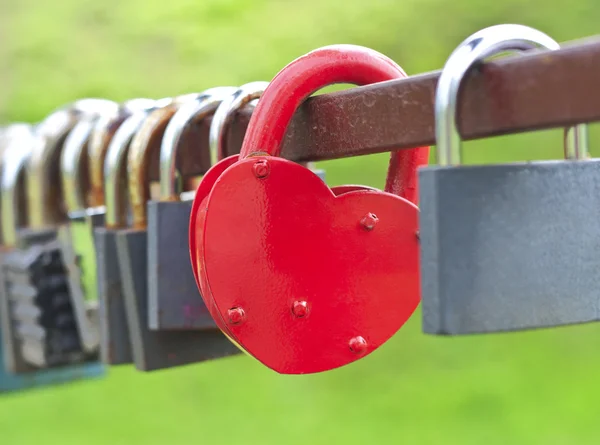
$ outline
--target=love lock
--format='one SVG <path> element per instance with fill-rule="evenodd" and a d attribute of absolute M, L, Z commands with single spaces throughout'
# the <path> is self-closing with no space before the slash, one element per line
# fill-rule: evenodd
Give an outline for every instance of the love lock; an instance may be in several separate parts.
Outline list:
<path fill-rule="evenodd" d="M 134 362 L 137 370 L 148 371 L 178 366 L 233 354 L 238 350 L 217 329 L 205 331 L 151 331 L 148 322 L 148 237 L 146 219 L 146 204 L 151 197 L 150 190 L 152 159 L 159 160 L 159 149 L 167 124 L 180 107 L 192 100 L 196 100 L 200 97 L 196 96 L 152 112 L 144 122 L 132 140 L 127 162 L 129 191 L 129 197 L 132 207 L 132 228 L 117 233 L 117 250 L 122 277 L 126 311 L 131 339 Z M 213 101 L 212 97 L 204 100 Z"/>
<path fill-rule="evenodd" d="M 330 189 L 307 168 L 278 157 L 287 127 L 295 110 L 311 93 L 332 83 L 364 84 L 406 77 L 401 68 L 388 58 L 372 50 L 352 45 L 327 46 L 311 52 L 290 63 L 275 77 L 263 94 L 250 121 L 239 157 L 227 157 L 207 172 L 196 193 L 190 220 L 190 241 L 192 265 L 207 307 L 213 307 L 220 326 L 226 325 L 226 333 L 244 349 L 272 370 L 287 374 L 313 373 L 340 367 L 369 354 L 391 337 L 411 315 L 419 303 L 418 248 L 417 230 L 418 208 L 406 198 L 415 199 L 416 166 L 427 163 L 428 147 L 392 153 L 386 192 L 359 186 L 348 186 Z"/>
<path fill-rule="evenodd" d="M 4 369 L 10 373 L 21 373 L 33 370 L 31 366 L 26 363 L 21 355 L 17 333 L 17 324 L 11 316 L 12 309 L 5 289 L 4 257 L 15 248 L 18 240 L 17 229 L 25 224 L 26 215 L 23 211 L 26 207 L 23 179 L 25 165 L 30 154 L 35 140 L 33 126 L 26 124 L 16 124 L 4 130 L 1 160 L 1 195 L 0 193 L 2 247 L 0 252 L 0 323 Z"/>
<path fill-rule="evenodd" d="M 63 206 L 58 162 L 65 138 L 79 119 L 107 106 L 110 101 L 87 99 L 57 110 L 36 126 L 34 138 L 24 170 L 24 185 L 27 191 L 26 224 L 18 230 L 13 250 L 3 256 L 4 292 L 9 304 L 9 312 L 23 362 L 33 368 L 47 368 L 94 360 L 96 351 L 90 346 L 93 342 L 82 321 L 88 315 L 80 308 L 84 305 L 77 299 L 77 295 L 71 295 L 67 283 L 67 267 L 63 260 L 59 243 L 56 238 L 59 227 L 66 219 Z"/>
<path fill-rule="evenodd" d="M 124 107 L 114 119 L 99 121 L 93 135 L 90 150 L 90 158 L 91 200 L 92 206 L 105 206 L 104 227 L 94 228 L 94 238 L 96 250 L 97 278 L 97 291 L 100 309 L 101 344 L 100 349 L 102 362 L 113 365 L 133 363 L 131 341 L 126 311 L 121 269 L 119 265 L 116 243 L 116 236 L 119 231 L 126 230 L 128 225 L 127 180 L 126 162 L 130 143 L 148 116 L 153 110 L 169 105 L 173 99 L 169 98 L 142 104 L 138 107 Z"/>
<path fill-rule="evenodd" d="M 423 301 L 423 330 L 427 333 L 449 335 L 517 330 L 598 320 L 598 221 L 600 217 L 599 160 L 587 160 L 586 125 L 576 126 L 575 137 L 566 147 L 564 161 L 540 161 L 499 165 L 460 166 L 460 137 L 456 125 L 456 105 L 461 82 L 472 67 L 486 58 L 505 51 L 535 48 L 558 49 L 558 44 L 548 36 L 534 29 L 518 25 L 499 25 L 482 30 L 467 38 L 452 54 L 445 65 L 438 83 L 435 101 L 438 165 L 422 169 L 419 173 L 421 211 L 420 224 L 421 250 L 420 254 Z"/>
<path fill-rule="evenodd" d="M 78 303 L 75 308 L 84 346 L 90 352 L 99 350 L 100 338 L 97 301 L 95 252 L 92 228 L 104 223 L 103 209 L 92 208 L 88 211 L 90 188 L 88 158 L 88 144 L 94 127 L 100 116 L 113 116 L 119 108 L 116 103 L 107 102 L 93 114 L 82 116 L 67 136 L 60 157 L 60 170 L 64 203 L 68 217 L 68 223 L 61 225 L 58 231 L 62 257 L 68 272 L 67 283 L 74 302 Z"/>
<path fill-rule="evenodd" d="M 205 306 L 198 292 L 194 276 L 189 263 L 182 264 L 181 258 L 186 258 L 189 250 L 187 229 L 189 221 L 192 202 L 197 182 L 192 191 L 182 191 L 183 176 L 176 171 L 176 162 L 179 154 L 190 140 L 189 134 L 205 120 L 214 115 L 210 129 L 214 128 L 214 122 L 220 120 L 216 110 L 229 103 L 238 91 L 244 91 L 249 101 L 261 94 L 267 84 L 266 82 L 255 82 L 239 89 L 232 87 L 219 87 L 205 91 L 197 100 L 184 105 L 173 116 L 166 128 L 162 142 L 160 156 L 160 201 L 148 201 L 148 272 L 149 325 L 152 330 L 174 330 L 215 329 L 215 323 Z M 207 171 L 216 148 L 198 153 L 202 163 L 202 173 Z M 139 184 L 139 180 L 130 178 Z"/>
<path fill-rule="evenodd" d="M 105 275 L 106 265 L 102 263 L 101 275 L 103 279 L 98 283 L 97 276 L 96 247 L 94 241 L 94 228 L 103 226 L 105 213 L 103 181 L 103 167 L 109 142 L 116 130 L 124 120 L 134 112 L 146 110 L 155 105 L 156 101 L 148 99 L 132 99 L 120 105 L 109 104 L 96 115 L 86 116 L 80 120 L 66 138 L 61 157 L 61 169 L 64 198 L 70 224 L 62 226 L 57 237 L 61 240 L 63 258 L 70 267 L 68 280 L 70 291 L 73 295 L 79 295 L 76 301 L 84 301 L 91 320 L 87 329 L 95 332 L 94 342 L 97 348 L 101 342 L 98 288 L 105 294 Z M 123 342 L 114 348 L 124 347 L 128 348 L 128 342 Z"/>
<path fill-rule="evenodd" d="M 2 236 L 4 241 L 0 253 L 0 386 L 0 392 L 18 390 L 39 386 L 57 384 L 83 378 L 101 375 L 104 371 L 99 363 L 89 362 L 73 366 L 39 370 L 25 361 L 21 353 L 20 341 L 17 335 L 17 326 L 10 314 L 11 310 L 5 291 L 4 282 L 4 255 L 15 249 L 18 241 L 18 229 L 26 223 L 26 208 L 24 184 L 24 172 L 28 157 L 31 153 L 35 138 L 32 126 L 25 124 L 12 124 L 4 132 L 5 140 L 1 143 L 4 147 L 0 163 L 2 180 L 1 192 L 2 214 Z"/>
<path fill-rule="evenodd" d="M 160 149 L 160 189 L 159 200 L 150 200 L 147 205 L 148 247 L 148 302 L 149 308 L 148 319 L 150 330 L 177 330 L 214 329 L 215 325 L 198 294 L 193 274 L 188 262 L 182 263 L 181 258 L 187 257 L 188 247 L 187 229 L 193 195 L 199 180 L 198 175 L 206 172 L 210 166 L 209 150 L 199 153 L 195 168 L 190 167 L 194 160 L 185 159 L 181 152 L 189 152 L 190 143 L 198 142 L 198 138 L 208 138 L 202 131 L 202 123 L 212 115 L 223 100 L 236 91 L 236 87 L 217 87 L 205 91 L 194 100 L 183 105 L 174 113 L 165 130 Z M 178 163 L 184 166 L 196 176 L 186 175 L 176 168 Z M 139 179 L 130 175 L 130 179 L 139 188 Z M 144 196 L 141 191 L 135 196 Z"/>

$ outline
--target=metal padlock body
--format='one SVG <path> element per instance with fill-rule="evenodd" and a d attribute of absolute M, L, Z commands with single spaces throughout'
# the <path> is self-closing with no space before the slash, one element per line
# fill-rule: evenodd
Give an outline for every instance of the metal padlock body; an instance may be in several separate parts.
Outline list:
<path fill-rule="evenodd" d="M 133 211 L 134 226 L 130 229 L 121 230 L 115 236 L 125 302 L 125 306 L 131 340 L 133 360 L 137 370 L 149 371 L 179 366 L 231 355 L 240 351 L 216 329 L 204 331 L 151 331 L 148 324 L 148 295 L 147 282 L 148 266 L 147 261 L 148 245 L 148 233 L 143 227 L 135 226 L 136 207 Z M 128 157 L 128 170 L 131 175 L 134 159 L 140 155 L 146 138 L 155 131 L 160 131 L 164 117 L 170 117 L 171 112 L 166 110 L 149 117 L 134 138 Z M 130 190 L 130 200 L 133 204 L 140 199 L 131 194 L 137 192 Z"/>
<path fill-rule="evenodd" d="M 419 301 L 417 219 L 418 208 L 409 201 L 390 193 L 368 190 L 348 191 L 337 196 L 315 175 L 304 167 L 277 157 L 289 121 L 298 105 L 315 90 L 336 82 L 364 84 L 406 76 L 400 68 L 384 56 L 361 47 L 342 45 L 316 50 L 290 64 L 276 76 L 263 95 L 249 124 L 239 161 L 228 167 L 216 180 L 207 197 L 198 192 L 190 225 L 191 258 L 203 297 L 233 340 L 265 365 L 280 373 L 297 374 L 320 372 L 345 365 L 369 354 L 396 332 L 417 307 Z M 402 153 L 405 159 L 393 170 L 401 179 L 393 182 L 402 188 L 407 182 L 414 183 L 416 166 L 428 160 L 425 148 Z M 392 153 L 392 161 L 398 161 L 399 153 Z M 284 110 L 279 115 L 264 110 Z M 399 165 L 413 166 L 404 170 Z"/>
<path fill-rule="evenodd" d="M 20 342 L 21 354 L 26 362 L 36 368 L 51 368 L 82 363 L 95 359 L 95 355 L 87 353 L 83 347 L 76 321 L 74 305 L 69 292 L 60 245 L 56 238 L 56 232 L 52 230 L 45 232 L 24 230 L 20 233 L 17 249 L 5 255 L 3 259 L 3 272 L 5 280 L 5 292 L 10 302 L 16 333 Z"/>
<path fill-rule="evenodd" d="M 81 309 L 86 311 L 88 315 L 83 321 L 88 341 L 87 346 L 91 351 L 100 348 L 102 332 L 100 328 L 101 320 L 98 288 L 104 289 L 105 280 L 98 284 L 97 277 L 96 248 L 94 240 L 94 229 L 103 226 L 105 213 L 103 181 L 103 166 L 108 146 L 112 137 L 124 120 L 134 112 L 148 109 L 156 103 L 152 99 L 133 99 L 120 105 L 108 102 L 93 115 L 82 118 L 68 135 L 61 157 L 61 169 L 64 198 L 69 219 L 69 224 L 63 225 L 59 231 L 63 255 L 69 267 L 69 286 L 72 294 L 80 296 L 76 300 L 85 304 Z M 101 267 L 101 273 L 104 278 L 105 267 Z M 128 347 L 128 336 L 126 341 L 122 343 Z"/>
<path fill-rule="evenodd" d="M 195 279 L 198 289 L 201 289 L 202 262 L 197 259 L 204 255 L 204 244 L 197 243 L 197 228 L 202 227 L 205 214 L 208 196 L 214 187 L 215 183 L 225 170 L 234 164 L 239 160 L 239 155 L 233 155 L 222 160 L 213 166 L 205 175 L 197 190 L 190 215 L 190 229 L 189 234 L 190 246 L 196 246 L 196 249 L 190 248 L 190 260 Z M 204 298 L 207 309 L 217 325 L 230 339 L 235 342 L 233 335 L 229 330 L 228 326 L 217 309 L 211 294 Z M 352 191 L 367 190 L 375 191 L 378 189 L 359 185 L 343 185 L 330 188 L 336 196 Z M 244 348 L 236 342 L 241 349 Z M 323 178 L 317 174 L 321 179 Z"/>
<path fill-rule="evenodd" d="M 599 303 L 597 269 L 600 236 L 596 232 L 600 215 L 600 189 L 597 181 L 600 164 L 597 160 L 579 162 L 537 162 L 525 164 L 452 167 L 429 167 L 419 172 L 421 213 L 420 224 L 421 251 L 420 255 L 423 303 L 423 332 L 450 335 L 518 330 L 600 320 L 597 310 Z"/>
<path fill-rule="evenodd" d="M 460 83 L 473 64 L 502 51 L 537 48 L 558 49 L 558 44 L 546 35 L 534 29 L 517 25 L 498 25 L 478 32 L 465 40 L 450 56 L 440 77 L 436 94 L 436 137 L 440 165 L 419 170 L 420 204 L 421 274 L 423 331 L 430 334 L 453 335 L 510 331 L 595 321 L 600 319 L 597 273 L 599 244 L 598 221 L 600 210 L 599 160 L 588 160 L 579 146 L 572 155 L 568 153 L 575 147 L 568 147 L 564 154 L 577 160 L 545 161 L 499 165 L 460 166 L 460 137 L 456 128 L 456 104 Z M 579 126 L 576 131 L 586 130 Z"/>
<path fill-rule="evenodd" d="M 160 199 L 147 201 L 148 252 L 148 321 L 150 329 L 158 331 L 177 330 L 215 330 L 215 324 L 198 292 L 191 267 L 186 258 L 189 250 L 187 231 L 192 204 L 193 192 L 183 192 L 182 187 L 183 178 L 176 168 L 177 155 L 183 145 L 191 142 L 190 133 L 196 129 L 201 122 L 213 114 L 221 102 L 238 89 L 234 87 L 217 87 L 204 91 L 197 98 L 182 105 L 168 122 L 161 144 L 160 153 Z M 210 167 L 210 158 L 208 150 L 204 153 L 197 153 L 199 164 L 204 166 L 202 174 Z"/>
<path fill-rule="evenodd" d="M 97 279 L 100 319 L 101 342 L 100 349 L 102 362 L 111 365 L 129 364 L 133 362 L 131 339 L 126 310 L 122 276 L 117 250 L 117 233 L 127 227 L 126 161 L 130 142 L 152 109 L 138 111 L 123 119 L 119 118 L 115 124 L 107 123 L 108 127 L 118 125 L 105 153 L 103 146 L 106 144 L 98 140 L 99 153 L 92 152 L 90 162 L 92 182 L 96 189 L 95 200 L 97 205 L 105 204 L 105 227 L 94 228 L 94 237 L 96 252 Z M 103 174 L 94 171 L 97 167 Z M 155 106 L 165 106 L 159 103 Z"/>

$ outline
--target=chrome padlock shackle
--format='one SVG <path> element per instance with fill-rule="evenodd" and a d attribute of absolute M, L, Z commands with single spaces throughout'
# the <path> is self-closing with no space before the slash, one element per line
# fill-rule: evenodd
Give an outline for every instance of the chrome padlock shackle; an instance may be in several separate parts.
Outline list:
<path fill-rule="evenodd" d="M 451 54 L 443 68 L 437 84 L 435 99 L 435 124 L 437 151 L 437 163 L 441 166 L 459 165 L 461 161 L 461 138 L 458 131 L 456 119 L 458 96 L 460 86 L 465 77 L 475 64 L 488 57 L 507 51 L 523 51 L 538 48 L 553 50 L 559 49 L 560 45 L 545 33 L 523 25 L 504 24 L 489 27 L 475 33 L 463 41 Z M 565 159 L 586 159 L 588 154 L 587 141 L 587 125 L 581 124 L 576 126 L 574 136 L 569 139 L 565 148 Z"/>
<path fill-rule="evenodd" d="M 132 140 L 150 113 L 155 109 L 167 106 L 174 100 L 170 98 L 165 98 L 155 101 L 154 106 L 136 111 L 126 118 L 116 131 L 109 144 L 107 149 L 103 166 L 104 182 L 105 226 L 109 228 L 121 228 L 126 226 L 127 222 L 126 196 L 124 189 L 127 183 L 126 176 L 127 172 L 126 168 L 129 146 Z"/>
<path fill-rule="evenodd" d="M 151 198 L 151 186 L 148 173 L 152 153 L 158 155 L 160 161 L 161 143 L 169 123 L 179 109 L 190 103 L 196 103 L 203 93 L 190 93 L 174 97 L 169 104 L 163 107 L 158 107 L 150 112 L 132 139 L 127 155 L 127 178 L 129 202 L 131 207 L 132 227 L 139 229 L 147 227 L 147 203 Z M 160 139 L 157 153 L 150 150 L 151 145 L 156 140 L 157 134 Z"/>
<path fill-rule="evenodd" d="M 248 104 L 251 104 L 260 97 L 269 83 L 264 81 L 255 81 L 243 85 L 221 103 L 215 112 L 211 124 L 209 134 L 209 143 L 211 159 L 211 165 L 215 165 L 220 160 L 226 157 L 225 148 L 227 130 L 233 121 L 236 112 Z"/>
<path fill-rule="evenodd" d="M 34 228 L 43 228 L 49 224 L 55 224 L 65 217 L 62 203 L 50 202 L 60 197 L 61 189 L 60 178 L 53 177 L 53 162 L 60 162 L 57 158 L 61 151 L 65 138 L 82 116 L 96 115 L 98 111 L 105 107 L 114 107 L 114 102 L 103 99 L 82 99 L 71 104 L 57 109 L 44 119 L 36 128 L 36 137 L 31 154 L 28 160 L 25 173 L 28 193 L 28 225 Z M 54 187 L 50 186 L 54 180 L 60 182 Z M 55 165 L 57 172 L 59 166 Z"/>
<path fill-rule="evenodd" d="M 111 140 L 108 147 L 103 168 L 104 172 L 105 207 L 105 227 L 110 228 L 121 228 L 127 226 L 127 211 L 126 204 L 128 196 L 124 189 L 127 184 L 127 166 L 129 147 L 135 136 L 142 126 L 144 122 L 153 111 L 166 107 L 189 96 L 196 96 L 191 94 L 174 98 L 169 97 L 156 100 L 153 106 L 135 112 L 121 124 Z"/>
<path fill-rule="evenodd" d="M 20 214 L 27 209 L 21 208 L 19 200 L 19 187 L 28 159 L 31 154 L 35 140 L 35 127 L 29 124 L 14 124 L 5 130 L 4 136 L 10 138 L 3 150 L 1 167 L 2 171 L 0 187 L 2 244 L 10 247 L 14 246 L 17 240 L 17 234 L 19 227 L 25 225 L 26 221 L 20 221 Z"/>
<path fill-rule="evenodd" d="M 104 165 L 110 142 L 116 131 L 123 122 L 134 113 L 138 111 L 146 111 L 151 109 L 156 105 L 157 101 L 153 99 L 141 98 L 137 98 L 123 102 L 115 113 L 111 115 L 103 115 L 99 117 L 94 126 L 90 139 L 88 151 L 89 164 L 90 192 L 90 207 L 103 207 L 105 203 L 104 182 Z"/>
<path fill-rule="evenodd" d="M 225 86 L 227 87 L 216 87 L 205 90 L 195 100 L 181 106 L 172 117 L 167 126 L 161 143 L 160 154 L 160 201 L 179 201 L 181 192 L 176 167 L 177 152 L 182 140 L 183 133 L 187 127 L 193 123 L 198 123 L 212 114 L 214 120 L 216 116 L 216 110 L 230 95 L 237 91 L 236 87 Z"/>
<path fill-rule="evenodd" d="M 114 116 L 120 108 L 118 104 L 114 103 L 104 105 L 93 114 L 88 114 L 81 117 L 66 137 L 61 155 L 60 164 L 60 168 L 64 202 L 68 216 L 73 217 L 82 216 L 88 206 L 88 191 L 84 186 L 84 176 L 90 172 L 82 172 L 82 162 L 87 159 L 86 152 L 95 124 L 100 117 L 110 116 Z"/>

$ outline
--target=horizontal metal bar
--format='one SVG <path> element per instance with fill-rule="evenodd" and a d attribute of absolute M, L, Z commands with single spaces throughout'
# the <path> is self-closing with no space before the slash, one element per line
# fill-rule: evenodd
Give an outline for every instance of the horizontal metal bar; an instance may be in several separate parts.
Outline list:
<path fill-rule="evenodd" d="M 600 36 L 568 43 L 562 49 L 550 52 L 538 50 L 489 62 L 471 73 L 464 81 L 459 98 L 458 117 L 459 131 L 465 140 L 558 127 L 600 120 L 600 90 L 597 86 L 600 78 Z M 332 159 L 435 144 L 434 102 L 435 90 L 440 72 L 436 71 L 407 78 L 316 96 L 306 101 L 296 113 L 288 130 L 283 149 L 283 157 L 299 162 Z M 242 110 L 237 116 L 229 134 L 228 154 L 238 153 L 250 115 L 248 110 Z M 191 144 L 182 150 L 181 159 L 200 160 L 200 152 L 206 152 L 208 139 L 201 136 L 201 145 Z M 199 162 L 181 162 L 183 175 L 198 174 Z M 200 135 L 208 134 L 208 119 L 199 128 Z"/>

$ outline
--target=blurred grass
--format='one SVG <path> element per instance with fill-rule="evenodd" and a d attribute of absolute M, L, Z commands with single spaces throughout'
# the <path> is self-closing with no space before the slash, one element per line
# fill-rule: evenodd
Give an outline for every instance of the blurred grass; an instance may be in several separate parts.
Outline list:
<path fill-rule="evenodd" d="M 600 443 L 598 412 L 600 360 L 600 327 L 592 325 L 514 334 L 433 339 L 420 333 L 420 313 L 407 326 L 371 357 L 344 368 L 320 375 L 293 377 L 276 375 L 245 356 L 149 374 L 136 373 L 131 367 L 112 368 L 106 378 L 0 396 L 0 445 L 49 444 L 179 445 L 196 444 L 364 444 L 369 443 L 586 445 Z M 133 97 L 160 97 L 217 86 L 270 78 L 290 60 L 316 47 L 336 43 L 354 43 L 373 47 L 398 61 L 409 74 L 437 69 L 462 38 L 483 27 L 508 21 L 538 27 L 560 41 L 596 34 L 600 3 L 593 0 L 570 2 L 567 8 L 559 1 L 409 0 L 331 1 L 253 0 L 92 1 L 88 0 L 0 0 L 0 121 L 38 121 L 59 105 L 80 97 L 99 96 L 120 100 Z M 465 143 L 467 162 L 493 162 L 558 157 L 562 154 L 561 131 L 555 130 Z M 387 154 L 324 162 L 330 184 L 350 182 L 382 186 Z M 599 139 L 592 134 L 592 149 L 595 154 Z"/>

